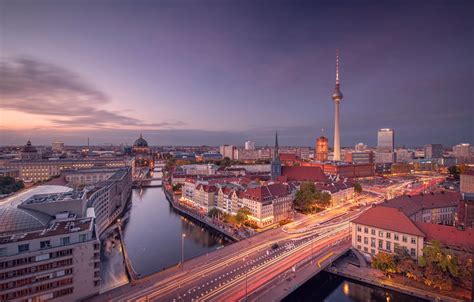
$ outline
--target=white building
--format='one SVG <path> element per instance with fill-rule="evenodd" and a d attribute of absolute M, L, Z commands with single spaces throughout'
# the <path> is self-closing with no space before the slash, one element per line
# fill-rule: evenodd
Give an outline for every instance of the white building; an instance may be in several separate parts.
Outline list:
<path fill-rule="evenodd" d="M 245 150 L 255 150 L 255 142 L 253 141 L 249 141 L 251 140 L 245 142 Z"/>
<path fill-rule="evenodd" d="M 352 246 L 361 252 L 371 257 L 381 252 L 394 253 L 401 248 L 405 248 L 414 260 L 423 255 L 422 249 L 424 244 L 424 233 L 418 228 L 414 222 L 398 209 L 378 206 L 368 210 L 354 220 L 350 223 Z"/>
<path fill-rule="evenodd" d="M 220 152 L 221 154 L 224 158 L 227 157 L 232 160 L 236 158 L 235 157 L 236 147 L 232 145 L 221 145 L 220 148 Z"/>

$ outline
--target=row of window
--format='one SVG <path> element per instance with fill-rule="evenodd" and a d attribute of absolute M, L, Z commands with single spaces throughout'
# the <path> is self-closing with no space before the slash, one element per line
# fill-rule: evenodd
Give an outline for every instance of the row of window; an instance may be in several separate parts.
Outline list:
<path fill-rule="evenodd" d="M 400 237 L 399 234 L 395 233 L 393 233 L 393 238 L 394 240 L 399 241 Z M 390 232 L 385 232 L 385 238 L 390 239 L 391 239 L 392 235 L 392 233 Z M 371 228 L 370 231 L 370 233 L 372 236 L 376 236 L 376 229 Z M 382 238 L 384 237 L 384 231 L 379 230 L 378 232 L 378 236 Z M 410 237 L 410 241 L 412 244 L 416 244 L 416 237 Z M 402 242 L 408 242 L 408 237 L 404 235 L 402 235 Z M 364 226 L 363 231 L 366 235 L 367 234 L 369 233 L 369 228 Z M 362 228 L 361 226 L 357 226 L 357 230 L 358 232 L 362 232 Z"/>
<path fill-rule="evenodd" d="M 6 301 L 14 299 L 16 299 L 29 295 L 45 291 L 47 290 L 72 284 L 73 283 L 73 279 L 71 278 L 67 278 L 62 280 L 56 281 L 38 286 L 29 288 L 6 294 L 0 296 L 0 300 L 2 301 Z M 51 294 L 51 297 L 40 297 L 40 300 L 45 300 L 53 298 L 54 294 Z"/>
<path fill-rule="evenodd" d="M 13 267 L 27 264 L 42 260 L 46 260 L 44 259 L 38 259 L 38 255 L 37 257 L 31 256 L 33 257 L 20 258 L 2 262 L 0 262 L 0 269 Z M 73 251 L 72 249 L 65 249 L 47 254 L 45 254 L 50 256 L 46 259 L 51 259 L 72 255 Z"/>
<path fill-rule="evenodd" d="M 53 273 L 49 273 L 44 275 L 39 275 L 27 278 L 9 282 L 0 284 L 0 290 L 5 290 L 13 288 L 21 287 L 27 285 L 32 284 L 50 279 L 57 278 L 68 275 L 71 275 L 73 271 L 71 267 L 67 269 L 58 271 Z"/>
<path fill-rule="evenodd" d="M 379 250 L 383 250 L 385 251 L 392 252 L 392 243 L 391 241 L 385 241 L 385 246 L 384 244 L 384 240 L 380 239 L 378 239 L 378 244 L 377 246 Z M 360 243 L 363 241 L 364 245 L 369 245 L 369 239 L 368 237 L 364 237 L 362 238 L 359 234 L 357 237 L 357 242 Z M 377 239 L 375 238 L 370 238 L 370 246 L 375 248 Z M 416 256 L 416 249 L 411 247 L 409 251 L 412 256 Z M 394 243 L 394 249 L 393 251 L 396 251 L 400 247 L 398 243 Z M 363 250 L 367 252 L 367 247 Z"/>
<path fill-rule="evenodd" d="M 67 266 L 71 266 L 73 264 L 73 260 L 71 259 L 65 259 L 67 260 L 63 260 L 49 263 L 40 265 L 27 267 L 22 269 L 15 270 L 7 272 L 0 272 L 0 280 L 2 280 L 30 274 L 33 273 L 37 274 L 36 273 L 53 269 Z"/>

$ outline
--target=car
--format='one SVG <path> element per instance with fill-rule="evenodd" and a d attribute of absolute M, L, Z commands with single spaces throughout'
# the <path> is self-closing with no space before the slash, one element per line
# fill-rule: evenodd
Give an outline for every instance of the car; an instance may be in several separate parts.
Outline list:
<path fill-rule="evenodd" d="M 278 248 L 280 246 L 276 243 L 275 243 L 273 244 L 272 244 L 271 248 L 274 250 Z"/>

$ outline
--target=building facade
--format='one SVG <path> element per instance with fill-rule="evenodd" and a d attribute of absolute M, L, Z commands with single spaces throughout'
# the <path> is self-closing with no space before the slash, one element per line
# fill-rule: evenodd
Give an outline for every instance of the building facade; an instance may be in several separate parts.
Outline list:
<path fill-rule="evenodd" d="M 316 147 L 315 145 L 316 154 L 315 158 L 318 162 L 319 161 L 323 162 L 328 160 L 328 140 L 326 137 L 322 136 L 316 140 Z"/>

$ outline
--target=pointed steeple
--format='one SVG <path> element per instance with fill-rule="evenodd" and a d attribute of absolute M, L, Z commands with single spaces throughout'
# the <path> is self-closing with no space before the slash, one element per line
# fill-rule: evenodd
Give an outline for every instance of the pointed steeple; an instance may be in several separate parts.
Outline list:
<path fill-rule="evenodd" d="M 279 158 L 279 151 L 278 134 L 276 130 L 275 135 L 275 141 L 274 152 L 273 159 L 275 159 Z"/>

